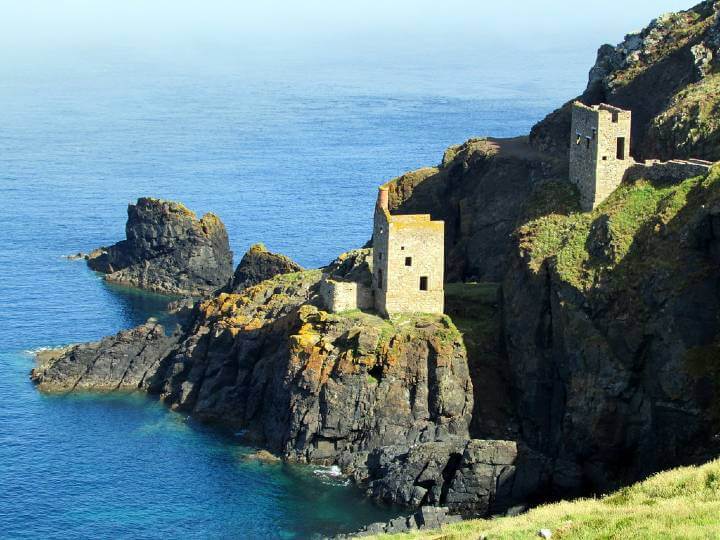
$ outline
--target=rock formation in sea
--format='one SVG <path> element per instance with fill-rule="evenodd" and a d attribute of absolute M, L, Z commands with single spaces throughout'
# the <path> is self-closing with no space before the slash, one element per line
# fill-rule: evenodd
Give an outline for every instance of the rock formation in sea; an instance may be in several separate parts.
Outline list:
<path fill-rule="evenodd" d="M 239 292 L 247 288 L 258 284 L 277 275 L 302 271 L 303 268 L 286 256 L 281 254 L 270 252 L 263 244 L 259 243 L 251 246 L 244 255 L 239 264 L 235 270 L 228 292 Z"/>
<path fill-rule="evenodd" d="M 208 294 L 227 285 L 232 275 L 232 256 L 225 227 L 218 217 L 209 213 L 198 219 L 196 215 L 180 203 L 151 198 L 139 198 L 136 204 L 129 205 L 125 239 L 109 247 L 96 249 L 86 257 L 88 266 L 93 270 L 104 273 L 108 281 L 127 285 L 165 294 L 199 296 Z"/>

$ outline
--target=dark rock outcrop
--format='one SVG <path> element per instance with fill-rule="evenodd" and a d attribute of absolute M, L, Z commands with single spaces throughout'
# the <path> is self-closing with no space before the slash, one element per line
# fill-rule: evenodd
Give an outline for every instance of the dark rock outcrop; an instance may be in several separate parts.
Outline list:
<path fill-rule="evenodd" d="M 228 292 L 239 292 L 247 288 L 258 284 L 277 275 L 303 271 L 302 267 L 284 255 L 271 252 L 262 244 L 253 244 L 245 254 L 236 269 L 230 286 Z"/>
<path fill-rule="evenodd" d="M 510 457 L 498 458 L 497 444 L 478 446 L 466 460 L 473 395 L 465 350 L 460 334 L 448 318 L 428 315 L 411 316 L 395 323 L 370 314 L 332 315 L 318 309 L 317 288 L 323 272 L 317 270 L 278 275 L 238 294 L 222 293 L 194 305 L 193 318 L 180 333 L 168 338 L 151 323 L 89 345 L 74 346 L 43 359 L 32 375 L 42 390 L 105 389 L 116 387 L 142 389 L 160 396 L 168 405 L 202 419 L 244 429 L 248 440 L 292 461 L 341 465 L 376 498 L 405 505 L 440 504 L 453 499 L 463 511 L 484 512 L 495 499 L 502 471 L 510 465 Z M 481 463 L 494 471 L 471 482 L 463 472 Z M 342 262 L 358 256 L 342 258 L 324 271 L 328 274 L 350 271 Z M 402 466 L 408 452 L 417 457 L 417 467 L 411 470 Z M 511 502 L 509 496 L 496 502 L 507 507 Z M 421 463 L 434 463 L 432 470 Z"/>
<path fill-rule="evenodd" d="M 166 294 L 198 296 L 208 294 L 228 284 L 232 274 L 232 256 L 225 227 L 217 216 L 209 213 L 198 219 L 195 214 L 179 203 L 150 198 L 140 198 L 135 205 L 128 205 L 128 220 L 126 226 L 126 239 L 106 248 L 100 248 L 87 255 L 88 266 L 92 269 L 106 274 L 105 280 Z"/>
<path fill-rule="evenodd" d="M 379 522 L 370 524 L 354 534 L 334 536 L 332 540 L 337 540 L 384 534 L 396 534 L 437 529 L 445 525 L 456 523 L 462 520 L 461 516 L 450 513 L 449 509 L 445 507 L 431 506 L 423 506 L 413 514 L 409 516 L 400 516 L 391 520 L 386 523 Z"/>
<path fill-rule="evenodd" d="M 353 463 L 340 461 L 359 483 L 368 486 L 368 492 L 378 500 L 414 507 L 421 505 L 447 506 L 453 513 L 468 515 L 485 515 L 504 511 L 514 504 L 534 494 L 546 480 L 546 462 L 542 456 L 524 448 L 519 451 L 516 441 L 480 440 L 454 436 L 435 441 L 409 445 L 393 445 L 376 448 L 365 456 L 361 454 L 352 455 Z M 356 467 L 359 459 L 362 466 Z"/>
<path fill-rule="evenodd" d="M 104 338 L 98 342 L 78 345 L 60 349 L 43 351 L 37 354 L 37 366 L 32 370 L 31 377 L 43 391 L 62 392 L 77 390 L 105 391 L 110 390 L 135 390 L 148 387 L 159 367 L 160 360 L 168 354 L 177 343 L 177 337 L 166 337 L 163 326 L 150 319 L 146 324 Z"/>

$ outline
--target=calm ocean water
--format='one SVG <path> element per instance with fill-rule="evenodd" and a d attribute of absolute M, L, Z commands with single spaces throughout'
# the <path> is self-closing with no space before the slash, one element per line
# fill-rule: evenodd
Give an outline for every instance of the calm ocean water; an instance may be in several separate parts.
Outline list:
<path fill-rule="evenodd" d="M 122 239 L 127 203 L 145 195 L 180 200 L 197 212 L 214 211 L 227 226 L 237 261 L 251 243 L 260 241 L 310 267 L 325 264 L 343 251 L 363 244 L 368 238 L 376 185 L 411 168 L 438 163 L 445 147 L 479 135 L 510 136 L 525 133 L 534 122 L 582 88 L 593 51 L 556 52 L 518 52 L 511 58 L 464 57 L 461 61 L 407 62 L 382 65 L 357 62 L 273 66 L 157 59 L 126 51 L 84 56 L 80 62 L 61 58 L 0 64 L 0 484 L 0 537 L 203 538 L 301 538 L 347 530 L 388 516 L 388 512 L 364 500 L 354 488 L 315 474 L 312 467 L 263 465 L 243 460 L 248 452 L 233 435 L 204 427 L 140 395 L 43 396 L 29 383 L 32 349 L 100 338 L 161 313 L 167 299 L 108 286 L 80 262 L 70 262 L 62 256 Z"/>

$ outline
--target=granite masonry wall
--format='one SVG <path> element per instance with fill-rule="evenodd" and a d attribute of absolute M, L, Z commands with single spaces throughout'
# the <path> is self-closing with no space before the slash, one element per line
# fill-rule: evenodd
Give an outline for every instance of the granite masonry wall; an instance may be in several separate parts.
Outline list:
<path fill-rule="evenodd" d="M 430 215 L 391 215 L 387 209 L 382 207 L 379 199 L 375 217 L 373 263 L 374 272 L 373 283 L 376 311 L 385 314 L 416 312 L 442 314 L 444 310 L 444 221 L 432 221 Z"/>
<path fill-rule="evenodd" d="M 600 105 L 589 107 L 577 101 L 573 106 L 569 162 L 570 180 L 577 186 L 580 193 L 581 207 L 584 211 L 590 211 L 603 201 L 620 185 L 628 168 L 635 164 L 630 155 L 630 141 L 631 113 L 608 105 Z"/>
<path fill-rule="evenodd" d="M 320 282 L 319 293 L 327 311 L 335 313 L 357 309 L 366 310 L 374 308 L 374 299 L 373 292 L 371 288 L 361 283 L 349 281 L 339 281 L 327 279 Z"/>

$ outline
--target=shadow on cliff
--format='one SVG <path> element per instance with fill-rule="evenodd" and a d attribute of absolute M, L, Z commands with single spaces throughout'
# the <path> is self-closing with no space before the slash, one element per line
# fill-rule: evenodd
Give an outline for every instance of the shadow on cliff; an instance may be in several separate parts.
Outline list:
<path fill-rule="evenodd" d="M 390 182 L 391 211 L 399 213 L 430 213 L 433 218 L 445 220 L 446 281 L 501 281 L 507 269 L 512 250 L 511 234 L 518 225 L 536 217 L 552 213 L 564 213 L 573 209 L 566 202 L 575 199 L 564 194 L 558 198 L 538 196 L 544 185 L 553 180 L 558 184 L 567 178 L 567 160 L 560 160 L 538 153 L 528 143 L 527 136 L 511 139 L 472 139 L 460 146 L 448 148 L 440 167 L 422 169 L 408 173 Z"/>
<path fill-rule="evenodd" d="M 640 225 L 624 257 L 613 265 L 612 240 L 604 214 L 593 222 L 586 247 L 591 256 L 585 269 L 597 276 L 587 293 L 560 277 L 551 258 L 534 274 L 518 259 L 505 282 L 507 294 L 504 321 L 515 396 L 524 442 L 552 459 L 554 490 L 579 493 L 603 492 L 624 485 L 664 468 L 704 461 L 718 454 L 718 417 L 713 406 L 720 390 L 718 337 L 720 333 L 720 281 L 716 272 L 720 226 L 717 183 L 708 187 L 700 183 L 688 192 L 686 204 L 665 224 L 657 216 Z M 670 201 L 661 200 L 656 213 L 660 216 Z"/>

